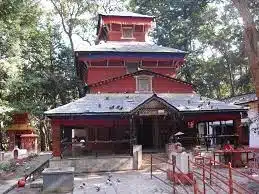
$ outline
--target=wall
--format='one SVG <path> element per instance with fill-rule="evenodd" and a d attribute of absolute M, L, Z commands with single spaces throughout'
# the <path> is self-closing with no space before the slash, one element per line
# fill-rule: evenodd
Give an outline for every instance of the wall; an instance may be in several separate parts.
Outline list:
<path fill-rule="evenodd" d="M 86 74 L 86 78 L 87 84 L 91 84 L 96 83 L 100 81 L 106 80 L 111 78 L 121 76 L 126 74 L 126 67 L 88 67 L 88 73 Z"/>
<path fill-rule="evenodd" d="M 258 112 L 257 110 L 258 104 L 258 103 L 256 100 L 255 102 L 251 102 L 247 105 L 249 105 L 249 109 L 247 113 L 249 118 L 252 118 L 256 116 Z"/>
<path fill-rule="evenodd" d="M 125 93 L 123 92 L 131 93 L 135 93 L 136 89 L 136 81 L 134 77 L 126 77 L 120 80 L 115 80 L 108 83 L 102 84 L 103 85 L 93 87 L 90 89 L 91 93 L 99 93 L 97 92 L 106 93 Z M 160 93 L 169 93 L 167 92 L 174 93 L 191 93 L 194 91 L 191 85 L 189 85 L 179 82 L 170 80 L 166 78 L 158 77 L 153 77 L 152 82 L 153 92 Z"/>
<path fill-rule="evenodd" d="M 144 69 L 154 72 L 164 75 L 171 76 L 169 77 L 175 78 L 176 74 L 176 69 L 171 67 L 167 67 L 169 68 L 165 67 L 160 68 L 158 67 L 144 67 Z"/>
<path fill-rule="evenodd" d="M 91 156 L 87 157 L 77 158 L 71 158 L 59 160 L 50 160 L 50 168 L 74 167 L 76 173 L 92 172 L 109 171 L 131 170 L 133 169 L 133 157 L 129 156 L 114 156 L 110 155 L 112 156 L 95 157 L 91 157 Z"/>
<path fill-rule="evenodd" d="M 174 81 L 172 81 L 168 79 L 160 77 L 155 77 L 157 78 L 153 78 L 152 86 L 155 93 L 192 93 L 193 91 L 193 89 L 191 85 L 188 85 L 180 82 Z"/>
<path fill-rule="evenodd" d="M 124 66 L 118 67 L 112 67 L 112 64 L 108 64 L 111 66 L 105 66 L 91 67 L 93 66 L 88 67 L 88 72 L 86 72 L 85 77 L 86 83 L 89 84 L 97 83 L 97 82 L 120 76 L 127 74 L 126 66 L 125 68 Z M 172 67 L 143 67 L 143 69 L 144 69 L 155 72 L 160 74 L 169 76 L 174 78 L 176 75 L 176 69 Z M 102 62 L 105 63 L 107 62 Z"/>
<path fill-rule="evenodd" d="M 132 41 L 145 42 L 145 33 L 141 32 L 133 32 L 133 37 L 135 38 L 129 39 L 123 39 L 122 36 L 122 32 L 120 31 L 113 31 L 109 32 L 108 42 L 109 41 Z"/>
<path fill-rule="evenodd" d="M 94 87 L 90 89 L 91 93 L 99 93 L 97 92 L 106 93 L 123 93 L 125 92 L 130 93 L 134 93 L 136 90 L 136 83 L 135 78 L 131 77 L 126 77 L 126 78 L 119 80 L 115 80 L 109 83 Z"/>

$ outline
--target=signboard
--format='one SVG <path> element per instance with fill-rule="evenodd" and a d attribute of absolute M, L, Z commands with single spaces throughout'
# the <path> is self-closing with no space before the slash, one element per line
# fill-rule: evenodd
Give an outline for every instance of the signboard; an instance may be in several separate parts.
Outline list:
<path fill-rule="evenodd" d="M 141 109 L 143 110 L 139 110 L 139 116 L 145 116 L 160 115 L 167 115 L 167 112 L 164 110 L 150 109 Z"/>

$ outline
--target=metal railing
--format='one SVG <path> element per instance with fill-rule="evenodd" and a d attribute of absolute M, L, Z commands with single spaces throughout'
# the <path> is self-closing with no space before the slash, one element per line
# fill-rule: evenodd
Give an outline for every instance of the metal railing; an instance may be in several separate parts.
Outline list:
<path fill-rule="evenodd" d="M 151 154 L 150 159 L 151 166 L 150 171 L 151 180 L 153 177 L 159 180 L 168 186 L 171 187 L 174 194 L 178 192 L 180 192 L 180 188 L 187 193 L 192 193 L 196 194 L 201 193 L 199 190 L 195 179 L 191 179 L 178 168 L 175 164 L 175 162 L 173 158 L 172 157 L 172 162 L 169 162 L 163 159 L 156 157 L 155 156 Z M 163 163 L 171 167 L 172 167 L 172 171 L 173 179 L 171 182 L 167 182 L 167 181 L 154 174 L 154 170 L 158 170 L 168 175 L 168 169 L 163 169 L 157 166 L 157 164 L 154 164 L 153 161 L 154 159 L 161 162 L 160 164 Z M 187 184 L 182 182 L 176 175 L 175 177 L 176 170 L 183 175 L 184 178 L 187 182 Z M 186 185 L 191 185 L 192 188 L 191 191 L 188 191 L 186 187 Z"/>
<path fill-rule="evenodd" d="M 236 169 L 232 168 L 231 163 L 227 165 L 217 161 L 210 159 L 212 158 L 204 157 L 200 156 L 199 162 L 195 162 L 189 159 L 188 160 L 188 165 L 189 171 L 191 166 L 196 169 L 192 171 L 196 178 L 202 181 L 203 193 L 207 193 L 209 189 L 215 192 L 216 193 L 222 192 L 222 191 L 229 194 L 238 193 L 245 193 L 250 194 L 254 193 L 254 191 L 247 187 L 247 183 L 246 186 L 241 184 L 235 180 L 235 175 L 239 177 L 239 178 L 243 178 L 251 182 L 253 182 L 259 185 L 259 180 L 256 179 Z M 218 168 L 227 169 L 227 171 L 220 172 Z M 215 164 L 217 164 L 217 168 L 216 166 Z"/>
<path fill-rule="evenodd" d="M 193 160 L 188 157 L 188 173 L 189 174 L 184 174 L 176 165 L 174 157 L 171 161 L 167 161 L 166 159 L 160 158 L 151 154 L 150 157 L 150 165 L 151 163 L 150 173 L 151 179 L 155 178 L 162 182 L 171 188 L 174 194 L 179 193 L 185 191 L 185 193 L 192 193 L 196 194 L 201 193 L 205 194 L 208 193 L 225 193 L 232 194 L 237 193 L 244 194 L 242 193 L 250 194 L 257 193 L 259 189 L 259 179 L 257 179 L 252 176 L 232 167 L 231 164 L 232 163 L 224 164 L 218 161 L 213 160 L 212 158 L 199 156 L 199 160 Z M 155 174 L 154 171 L 159 172 L 165 173 L 167 176 L 166 180 Z M 248 185 L 253 182 L 258 188 L 255 190 Z M 181 181 L 177 174 L 179 172 L 183 178 L 184 176 L 184 182 Z M 165 164 L 166 169 L 158 165 Z M 187 175 L 190 174 L 194 175 L 192 179 Z M 171 178 L 168 178 L 168 174 L 170 172 Z M 245 182 L 247 184 L 241 184 Z"/>
<path fill-rule="evenodd" d="M 25 180 L 28 181 L 33 181 L 38 177 L 40 176 L 42 172 L 45 168 L 49 167 L 49 161 L 53 156 L 47 160 L 43 163 L 30 172 L 25 174 L 24 177 Z"/>

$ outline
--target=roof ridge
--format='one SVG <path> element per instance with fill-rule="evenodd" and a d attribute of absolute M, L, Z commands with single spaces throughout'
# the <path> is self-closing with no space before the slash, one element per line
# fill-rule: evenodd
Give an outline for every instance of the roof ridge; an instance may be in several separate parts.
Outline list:
<path fill-rule="evenodd" d="M 227 97 L 220 99 L 223 100 L 228 100 L 234 98 L 243 96 L 257 94 L 254 92 L 248 92 L 250 93 L 239 94 L 231 97 Z"/>

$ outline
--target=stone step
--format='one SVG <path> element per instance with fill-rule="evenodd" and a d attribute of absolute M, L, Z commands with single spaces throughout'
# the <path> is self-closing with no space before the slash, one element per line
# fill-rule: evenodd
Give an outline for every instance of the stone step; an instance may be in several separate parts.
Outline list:
<path fill-rule="evenodd" d="M 43 179 L 36 179 L 36 180 L 30 183 L 29 186 L 31 188 L 41 188 L 42 190 L 43 186 Z"/>

